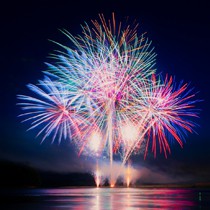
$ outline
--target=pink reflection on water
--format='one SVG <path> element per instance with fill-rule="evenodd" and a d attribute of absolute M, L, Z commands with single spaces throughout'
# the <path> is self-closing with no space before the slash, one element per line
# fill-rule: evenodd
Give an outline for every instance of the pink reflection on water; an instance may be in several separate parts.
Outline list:
<path fill-rule="evenodd" d="M 190 190 L 178 189 L 150 189 L 128 188 L 81 188 L 75 189 L 55 189 L 41 190 L 40 194 L 45 197 L 45 202 L 51 204 L 49 210 L 56 209 L 60 210 L 65 208 L 66 210 L 70 209 L 85 210 L 104 210 L 109 209 L 118 210 L 149 209 L 169 209 L 173 208 L 178 209 L 188 208 L 192 207 L 196 205 L 195 200 L 195 196 Z"/>

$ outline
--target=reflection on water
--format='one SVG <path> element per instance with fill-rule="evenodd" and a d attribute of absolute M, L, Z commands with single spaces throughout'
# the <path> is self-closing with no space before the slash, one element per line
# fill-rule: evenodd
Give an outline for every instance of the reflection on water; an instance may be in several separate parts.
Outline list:
<path fill-rule="evenodd" d="M 106 210 L 111 209 L 115 210 L 160 209 L 202 209 L 210 206 L 210 189 L 155 189 L 127 188 L 67 188 L 65 189 L 44 189 L 14 190 L 0 191 L 1 198 L 4 198 L 4 203 L 1 204 L 0 209 L 21 209 L 28 210 L 26 209 L 35 210 L 68 210 L 72 209 L 79 210 Z"/>

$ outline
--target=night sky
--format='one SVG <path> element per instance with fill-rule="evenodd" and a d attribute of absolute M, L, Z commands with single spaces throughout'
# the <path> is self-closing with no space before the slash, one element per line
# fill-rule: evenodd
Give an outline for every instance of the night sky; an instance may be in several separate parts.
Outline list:
<path fill-rule="evenodd" d="M 48 55 L 58 47 L 48 40 L 54 40 L 66 45 L 71 45 L 67 38 L 60 33 L 58 29 L 66 29 L 74 35 L 81 33 L 80 24 L 89 23 L 91 19 L 99 19 L 98 14 L 103 13 L 107 19 L 111 17 L 111 13 L 115 11 L 116 19 L 121 20 L 127 16 L 132 20 L 136 20 L 140 26 L 138 30 L 139 34 L 146 32 L 149 39 L 153 41 L 153 45 L 157 54 L 156 68 L 158 72 L 175 76 L 177 81 L 191 82 L 191 87 L 195 87 L 197 98 L 204 100 L 196 105 L 201 110 L 200 119 L 195 120 L 200 126 L 196 128 L 197 134 L 189 134 L 182 150 L 177 143 L 171 145 L 172 152 L 166 161 L 163 154 L 158 155 L 155 160 L 151 152 L 145 161 L 142 155 L 132 157 L 133 165 L 140 171 L 142 182 L 178 182 L 210 182 L 210 134 L 209 130 L 210 120 L 210 87 L 209 83 L 210 67 L 210 3 L 206 1 L 155 1 L 113 0 L 83 1 L 79 0 L 71 1 L 30 1 L 24 2 L 18 1 L 14 3 L 10 1 L 0 7 L 1 37 L 0 59 L 1 63 L 0 90 L 1 99 L 0 108 L 0 160 L 8 160 L 29 165 L 40 170 L 50 170 L 60 172 L 89 172 L 93 166 L 91 158 L 77 157 L 74 147 L 69 141 L 65 141 L 58 145 L 57 143 L 51 144 L 50 138 L 40 145 L 41 139 L 35 137 L 37 130 L 26 132 L 29 125 L 20 123 L 21 119 L 17 117 L 21 112 L 20 107 L 16 106 L 17 101 L 16 94 L 30 94 L 25 85 L 31 83 L 36 84 L 38 79 L 43 79 L 43 71 L 48 67 L 44 64 L 51 61 Z"/>

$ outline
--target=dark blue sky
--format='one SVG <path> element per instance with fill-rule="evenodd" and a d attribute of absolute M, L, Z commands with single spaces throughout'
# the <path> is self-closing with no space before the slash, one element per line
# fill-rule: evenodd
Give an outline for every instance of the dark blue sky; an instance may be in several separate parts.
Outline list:
<path fill-rule="evenodd" d="M 40 139 L 34 139 L 36 131 L 26 132 L 27 124 L 21 124 L 17 115 L 21 112 L 17 104 L 16 94 L 27 93 L 26 84 L 31 83 L 36 83 L 38 79 L 43 79 L 42 71 L 46 69 L 45 62 L 50 60 L 46 57 L 57 47 L 47 39 L 51 39 L 67 45 L 69 41 L 57 30 L 65 28 L 73 34 L 81 33 L 80 25 L 86 20 L 89 24 L 91 19 L 98 19 L 98 14 L 103 13 L 107 18 L 111 18 L 111 13 L 115 12 L 117 18 L 121 19 L 127 16 L 140 23 L 139 34 L 146 31 L 149 39 L 153 41 L 153 45 L 157 54 L 157 63 L 156 68 L 161 72 L 176 76 L 177 81 L 183 80 L 192 84 L 199 93 L 197 97 L 204 100 L 197 105 L 202 111 L 197 121 L 200 126 L 196 130 L 198 134 L 189 135 L 183 149 L 179 148 L 176 144 L 172 147 L 172 153 L 167 161 L 160 155 L 155 160 L 151 154 L 145 162 L 140 155 L 132 160 L 139 167 L 144 167 L 146 171 L 155 174 L 161 174 L 165 177 L 173 178 L 182 181 L 180 177 L 184 177 L 183 180 L 206 181 L 210 182 L 210 134 L 209 130 L 210 108 L 210 87 L 209 83 L 210 67 L 209 63 L 210 51 L 210 3 L 206 1 L 148 1 L 120 0 L 110 1 L 104 0 L 92 1 L 59 1 L 33 1 L 13 3 L 9 2 L 2 6 L 0 14 L 1 38 L 0 59 L 1 63 L 0 90 L 1 97 L 0 128 L 0 159 L 4 159 L 26 163 L 37 168 L 61 171 L 89 170 L 84 165 L 91 165 L 91 160 L 78 158 L 74 153 L 73 146 L 64 141 L 60 146 L 56 144 L 51 145 L 49 140 L 40 145 Z M 155 180 L 155 175 L 150 177 Z"/>

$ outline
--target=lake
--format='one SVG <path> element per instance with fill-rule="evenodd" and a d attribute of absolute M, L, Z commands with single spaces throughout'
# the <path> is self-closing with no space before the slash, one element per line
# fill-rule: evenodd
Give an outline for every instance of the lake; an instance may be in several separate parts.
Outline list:
<path fill-rule="evenodd" d="M 107 210 L 111 209 L 116 210 L 127 210 L 150 209 L 210 209 L 210 189 L 205 189 L 171 188 L 55 188 L 51 189 L 24 189 L 0 190 L 1 202 L 0 210 L 8 210 L 12 209 L 17 210 L 68 210 L 72 209 L 79 210 Z"/>

